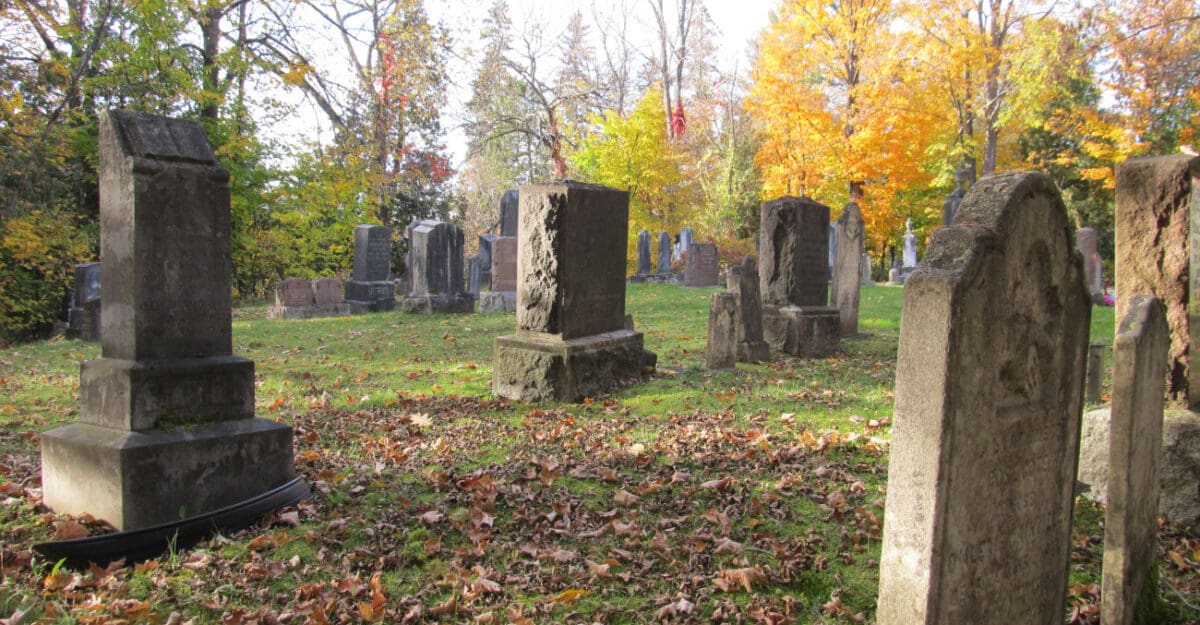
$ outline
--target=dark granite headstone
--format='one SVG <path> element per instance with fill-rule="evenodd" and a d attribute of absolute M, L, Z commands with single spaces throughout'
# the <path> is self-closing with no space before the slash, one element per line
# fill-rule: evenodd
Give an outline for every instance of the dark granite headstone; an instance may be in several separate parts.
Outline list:
<path fill-rule="evenodd" d="M 374 312 L 392 310 L 395 306 L 395 286 L 391 278 L 391 230 L 387 227 L 375 225 L 360 225 L 355 228 L 355 249 L 352 279 L 345 282 L 345 299 L 352 312 Z"/>
<path fill-rule="evenodd" d="M 643 229 L 638 233 L 637 240 L 637 258 L 636 273 L 640 275 L 650 274 L 651 268 L 651 235 L 647 230 Z"/>
<path fill-rule="evenodd" d="M 518 190 L 511 189 L 506 191 L 502 197 L 501 202 L 500 236 L 508 237 L 518 237 L 519 215 L 519 197 Z"/>
<path fill-rule="evenodd" d="M 75 265 L 75 280 L 72 306 L 68 313 L 67 337 L 87 341 L 100 341 L 101 319 L 101 265 L 97 262 Z"/>
<path fill-rule="evenodd" d="M 473 256 L 468 259 L 468 269 L 467 292 L 477 296 L 480 292 L 482 285 L 481 257 L 477 256 Z"/>
<path fill-rule="evenodd" d="M 492 284 L 492 277 L 491 270 L 493 263 L 493 249 L 495 241 L 501 237 L 499 235 L 489 234 L 485 234 L 478 237 L 478 252 L 480 272 L 479 290 L 497 290 Z M 478 293 L 478 290 L 470 292 Z"/>
<path fill-rule="evenodd" d="M 691 287 L 701 287 L 716 286 L 719 281 L 719 259 L 717 245 L 709 243 L 700 243 L 692 242 L 685 263 L 684 285 Z"/>
<path fill-rule="evenodd" d="M 761 249 L 759 266 L 761 291 L 764 304 L 775 306 L 826 306 L 828 302 L 828 260 L 829 208 L 808 198 L 784 197 L 761 204 Z"/>
<path fill-rule="evenodd" d="M 459 227 L 451 223 L 432 220 L 423 220 L 414 227 L 412 233 L 412 289 L 401 305 L 405 312 L 429 313 L 436 312 L 453 312 L 457 313 L 474 312 L 475 295 L 465 292 L 463 258 L 464 236 Z"/>
<path fill-rule="evenodd" d="M 659 236 L 657 254 L 656 272 L 661 274 L 671 273 L 672 246 L 673 246 L 670 234 L 666 231 L 662 231 Z"/>

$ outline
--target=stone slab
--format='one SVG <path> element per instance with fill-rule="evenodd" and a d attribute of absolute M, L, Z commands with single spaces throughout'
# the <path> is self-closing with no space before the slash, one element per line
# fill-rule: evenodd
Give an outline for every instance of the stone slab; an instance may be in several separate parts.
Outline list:
<path fill-rule="evenodd" d="M 824 306 L 828 304 L 829 258 L 829 208 L 808 198 L 785 197 L 762 203 L 761 210 L 759 270 L 760 274 L 760 290 L 764 304 L 776 306 Z"/>
<path fill-rule="evenodd" d="M 506 237 L 518 237 L 520 214 L 519 191 L 516 189 L 508 189 L 502 197 L 500 208 L 500 235 Z"/>
<path fill-rule="evenodd" d="M 503 312 L 501 313 L 515 312 L 516 308 L 516 291 L 488 291 L 480 294 L 479 303 L 479 313 L 486 313 Z"/>
<path fill-rule="evenodd" d="M 341 280 L 327 277 L 318 279 L 313 282 L 314 298 L 314 305 L 319 306 L 339 305 L 344 301 L 344 286 Z"/>
<path fill-rule="evenodd" d="M 191 517 L 241 502 L 293 479 L 291 427 L 264 419 L 246 419 L 177 429 L 133 432 L 81 423 L 64 426 L 41 435 L 43 487 L 46 505 L 61 514 L 89 514 L 110 523 L 119 530 L 132 530 Z"/>
<path fill-rule="evenodd" d="M 758 273 L 748 258 L 742 265 L 732 267 L 728 270 L 726 281 L 729 292 L 735 296 L 737 304 L 736 344 L 737 360 L 751 363 L 770 361 L 770 349 L 763 335 L 763 317 L 761 301 L 759 293 L 759 280 Z"/>
<path fill-rule="evenodd" d="M 832 307 L 782 307 L 777 309 L 786 326 L 784 339 L 779 349 L 785 353 L 799 358 L 824 358 L 834 356 L 840 348 L 841 328 L 839 311 Z"/>
<path fill-rule="evenodd" d="M 502 292 L 515 292 L 517 288 L 518 252 L 518 241 L 516 237 L 500 237 L 493 242 L 491 273 L 491 290 Z"/>
<path fill-rule="evenodd" d="M 655 269 L 657 274 L 666 274 L 671 272 L 671 265 L 673 246 L 670 234 L 665 231 L 661 231 L 658 239 L 657 256 L 657 260 Z"/>
<path fill-rule="evenodd" d="M 685 262 L 684 285 L 690 287 L 709 287 L 718 285 L 720 276 L 718 248 L 715 244 L 693 242 L 690 246 Z"/>
<path fill-rule="evenodd" d="M 647 230 L 643 229 L 637 235 L 637 257 L 636 274 L 649 274 L 651 271 L 651 235 Z"/>
<path fill-rule="evenodd" d="M 95 300 L 85 303 L 81 306 L 72 307 L 68 312 L 67 337 L 89 342 L 99 341 L 102 322 L 102 305 L 100 300 Z"/>
<path fill-rule="evenodd" d="M 80 306 L 84 304 L 101 300 L 101 265 L 97 262 L 77 264 L 74 269 L 75 282 L 74 287 L 75 306 Z"/>
<path fill-rule="evenodd" d="M 316 304 L 316 295 L 311 281 L 299 278 L 287 278 L 278 284 L 275 291 L 275 307 L 296 306 L 311 306 Z"/>
<path fill-rule="evenodd" d="M 493 391 L 499 396 L 526 401 L 577 401 L 609 392 L 622 383 L 640 381 L 646 360 L 642 333 L 622 329 L 575 339 L 563 339 L 555 335 L 517 330 L 517 334 L 498 337 L 495 342 L 493 361 Z"/>
<path fill-rule="evenodd" d="M 465 292 L 464 267 L 464 236 L 461 228 L 452 223 L 433 220 L 423 220 L 413 227 L 411 237 L 412 283 L 408 296 L 445 295 L 453 295 Z"/>
<path fill-rule="evenodd" d="M 475 312 L 476 297 L 468 293 L 458 293 L 460 294 L 410 295 L 404 298 L 400 304 L 400 310 L 405 313 L 426 314 L 442 313 L 451 314 L 467 314 Z"/>
<path fill-rule="evenodd" d="M 710 300 L 705 357 L 705 367 L 714 370 L 735 369 L 737 355 L 736 328 L 738 323 L 737 296 L 732 293 L 718 293 L 711 294 Z"/>

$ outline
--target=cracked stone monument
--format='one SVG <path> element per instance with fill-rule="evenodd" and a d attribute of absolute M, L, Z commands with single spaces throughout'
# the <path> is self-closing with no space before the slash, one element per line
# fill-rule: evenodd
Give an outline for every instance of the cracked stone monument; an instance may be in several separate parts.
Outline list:
<path fill-rule="evenodd" d="M 473 313 L 476 297 L 464 290 L 464 236 L 462 230 L 454 224 L 435 220 L 422 220 L 413 228 L 411 244 L 412 256 L 412 290 L 402 301 L 401 308 L 404 312 L 425 314 L 440 313 Z"/>
<path fill-rule="evenodd" d="M 661 231 L 659 237 L 658 241 L 656 271 L 659 274 L 667 274 L 671 273 L 671 264 L 673 244 L 670 234 L 666 231 Z"/>
<path fill-rule="evenodd" d="M 737 360 L 750 363 L 770 361 L 770 349 L 763 338 L 761 297 L 759 291 L 759 277 L 751 259 L 747 256 L 741 265 L 732 267 L 727 271 L 726 278 L 728 291 L 735 296 L 737 304 L 736 345 L 736 354 Z"/>
<path fill-rule="evenodd" d="M 219 167 L 202 128 L 197 123 L 115 109 L 102 116 L 100 127 L 100 220 L 104 301 L 101 357 L 81 365 L 80 421 L 41 435 L 43 499 L 57 513 L 92 515 L 126 531 L 191 517 L 238 503 L 286 483 L 294 476 L 291 427 L 254 416 L 254 363 L 232 354 L 231 275 L 231 210 L 228 172 Z"/>
<path fill-rule="evenodd" d="M 689 252 L 685 260 L 684 285 L 690 287 L 707 287 L 716 286 L 719 281 L 719 258 L 717 245 L 710 243 L 700 243 L 692 242 L 689 248 Z"/>
<path fill-rule="evenodd" d="M 836 227 L 837 239 L 836 255 L 833 272 L 831 304 L 838 309 L 840 322 L 840 336 L 844 338 L 858 336 L 858 323 L 864 237 L 864 225 L 858 203 L 850 202 L 844 208 Z"/>
<path fill-rule="evenodd" d="M 394 310 L 396 304 L 395 297 L 395 285 L 391 277 L 391 253 L 392 247 L 391 230 L 385 226 L 363 224 L 355 227 L 355 251 L 352 278 L 345 282 L 345 300 L 353 314 Z"/>
<path fill-rule="evenodd" d="M 1169 342 L 1164 307 L 1154 296 L 1136 296 L 1129 301 L 1127 314 L 1120 322 L 1114 343 L 1113 386 L 1109 439 L 1108 480 L 1108 507 L 1106 511 L 1101 593 L 1101 619 L 1104 624 L 1129 625 L 1134 622 L 1135 609 L 1150 569 L 1157 561 L 1159 489 L 1164 400 L 1163 391 Z"/>
<path fill-rule="evenodd" d="M 641 381 L 644 361 L 642 333 L 625 328 L 625 282 L 629 193 L 598 185 L 564 181 L 521 186 L 516 324 L 517 332 L 495 339 L 493 391 L 500 396 L 529 401 L 560 400 L 575 401 L 607 392 L 624 381 Z"/>
<path fill-rule="evenodd" d="M 101 320 L 101 267 L 99 262 L 77 264 L 74 270 L 75 280 L 72 305 L 68 313 L 68 324 L 67 337 L 91 342 L 100 340 Z"/>
<path fill-rule="evenodd" d="M 784 197 L 761 204 L 759 275 L 763 308 L 764 338 L 771 348 L 799 357 L 821 357 L 831 355 L 837 351 L 840 334 L 840 317 L 837 309 L 828 307 L 829 268 L 828 264 L 829 226 L 829 208 L 806 197 Z"/>
<path fill-rule="evenodd" d="M 711 294 L 706 342 L 705 367 L 711 370 L 720 370 L 735 369 L 737 350 L 735 340 L 738 322 L 737 295 L 725 291 Z"/>
<path fill-rule="evenodd" d="M 497 237 L 492 243 L 491 259 L 492 265 L 490 273 L 492 290 L 480 293 L 479 312 L 514 312 L 516 308 L 517 266 L 517 237 Z"/>
<path fill-rule="evenodd" d="M 926 256 L 906 283 L 901 325 L 877 613 L 878 625 L 964 624 L 981 625 L 1052 625 L 1063 622 L 1070 560 L 1074 480 L 1091 303 L 1083 283 L 1082 260 L 1073 248 L 1065 206 L 1051 179 L 1040 172 L 1015 172 L 984 177 L 970 189 L 952 226 L 935 230 Z"/>
<path fill-rule="evenodd" d="M 1161 300 L 1165 308 L 1170 340 L 1165 388 L 1159 512 L 1172 521 L 1194 526 L 1200 524 L 1200 381 L 1200 367 L 1192 367 L 1190 355 L 1192 338 L 1200 335 L 1200 228 L 1191 228 L 1190 223 L 1200 223 L 1200 157 L 1184 154 L 1129 159 L 1116 167 L 1115 230 L 1116 316 L 1123 320 L 1135 295 L 1152 295 Z M 1085 414 L 1078 480 L 1086 487 L 1084 494 L 1098 503 L 1107 501 L 1109 407 L 1102 407 Z"/>

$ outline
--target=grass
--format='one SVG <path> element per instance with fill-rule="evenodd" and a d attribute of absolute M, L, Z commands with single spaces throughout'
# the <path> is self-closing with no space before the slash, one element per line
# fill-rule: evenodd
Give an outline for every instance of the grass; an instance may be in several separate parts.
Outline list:
<path fill-rule="evenodd" d="M 0 509 L 0 530 L 12 537 L 0 547 L 0 606 L 22 606 L 45 618 L 162 622 L 172 611 L 197 623 L 268 622 L 286 614 L 297 621 L 606 622 L 749 620 L 760 622 L 833 623 L 872 619 L 876 592 L 902 288 L 864 286 L 859 326 L 869 337 L 844 342 L 841 354 L 822 360 L 781 359 L 718 373 L 703 369 L 708 299 L 713 290 L 666 285 L 629 285 L 627 307 L 659 362 L 654 378 L 578 404 L 510 402 L 490 395 L 492 341 L 515 327 L 512 314 L 408 316 L 397 313 L 307 320 L 265 320 L 265 306 L 235 309 L 234 352 L 256 362 L 256 414 L 295 427 L 297 468 L 315 489 L 317 498 L 250 530 L 127 570 L 53 573 L 29 553 L 31 544 L 50 538 L 61 521 L 39 505 L 37 434 L 78 418 L 78 364 L 99 355 L 99 346 L 59 338 L 0 350 L 0 483 L 8 499 Z M 1099 579 L 1096 511 L 1083 506 L 1079 513 L 1071 602 L 1077 607 L 1095 605 L 1089 589 Z M 1093 342 L 1112 342 L 1112 309 L 1096 308 L 1092 320 Z M 1162 567 L 1169 582 L 1188 572 Z"/>

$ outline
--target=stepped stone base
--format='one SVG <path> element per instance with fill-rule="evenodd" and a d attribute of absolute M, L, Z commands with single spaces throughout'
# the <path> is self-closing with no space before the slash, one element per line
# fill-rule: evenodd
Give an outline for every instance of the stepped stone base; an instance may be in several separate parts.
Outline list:
<path fill-rule="evenodd" d="M 400 307 L 402 312 L 421 314 L 446 313 L 474 313 L 476 297 L 468 292 L 455 295 L 444 294 L 430 295 L 408 296 L 403 299 Z"/>
<path fill-rule="evenodd" d="M 527 401 L 575 401 L 605 393 L 624 381 L 641 381 L 644 365 L 651 365 L 651 360 L 643 348 L 643 335 L 636 331 L 620 330 L 565 341 L 560 335 L 545 334 L 518 330 L 517 334 L 498 337 L 495 343 L 493 363 L 493 392 L 504 397 Z"/>

